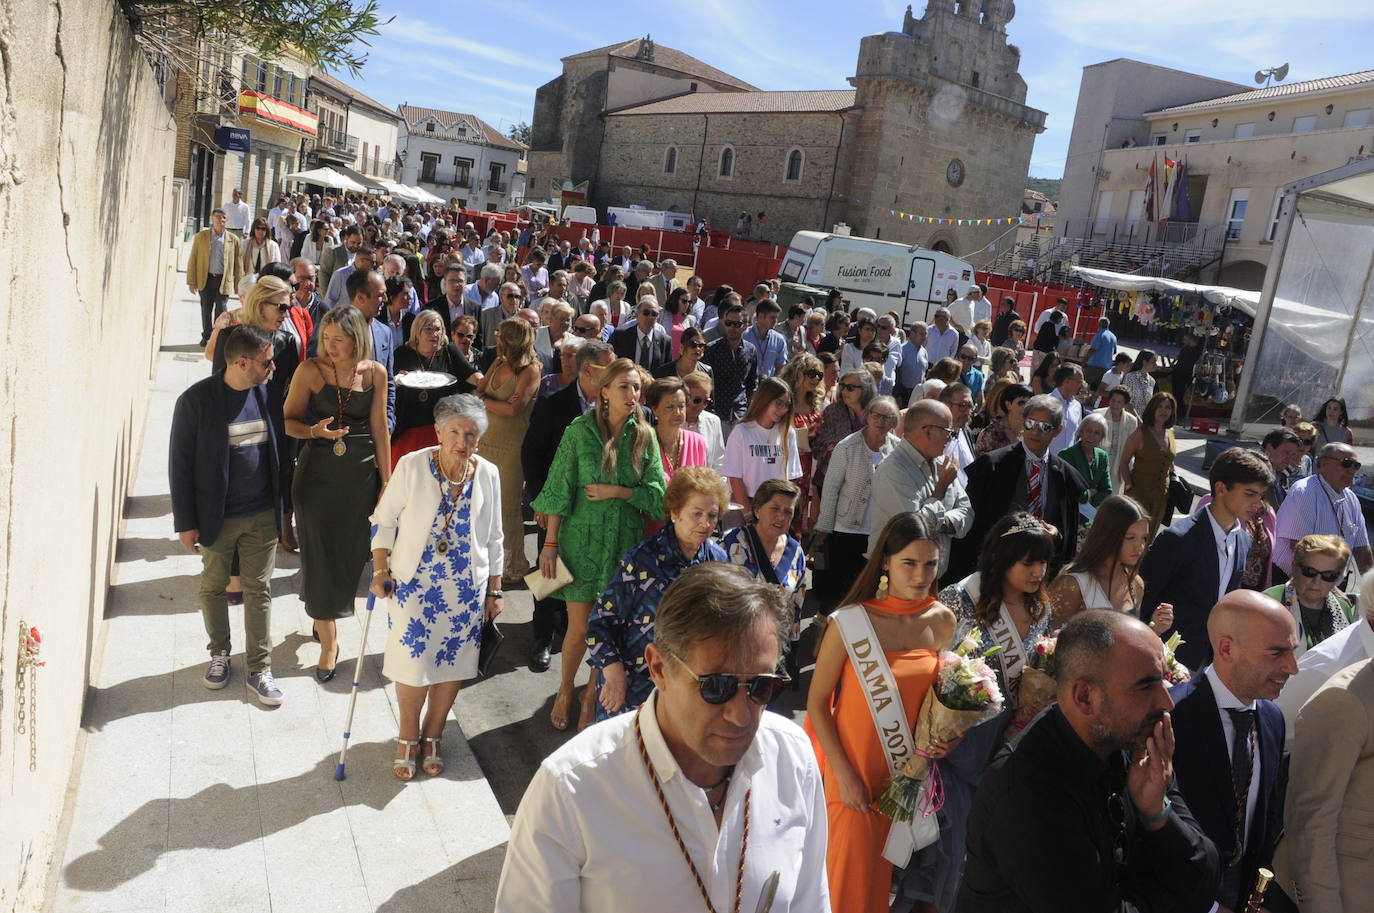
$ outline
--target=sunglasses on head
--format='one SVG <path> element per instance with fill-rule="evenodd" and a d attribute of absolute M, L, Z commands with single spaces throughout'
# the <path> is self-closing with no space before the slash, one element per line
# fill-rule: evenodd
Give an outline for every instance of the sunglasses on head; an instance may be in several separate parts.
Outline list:
<path fill-rule="evenodd" d="M 681 658 L 669 653 L 697 682 L 700 695 L 704 702 L 718 706 L 732 701 L 743 684 L 749 700 L 758 705 L 765 706 L 775 700 L 791 680 L 789 676 L 778 674 L 768 674 L 746 677 L 725 673 L 698 675 Z"/>
<path fill-rule="evenodd" d="M 1329 583 L 1335 583 L 1342 575 L 1342 570 L 1335 570 L 1321 571 L 1312 567 L 1298 564 L 1298 568 L 1304 577 L 1311 579 L 1320 576 L 1323 581 Z"/>
<path fill-rule="evenodd" d="M 1042 421 L 1025 420 L 1024 425 L 1024 430 L 1029 431 L 1036 431 L 1047 434 L 1052 433 L 1056 431 L 1056 427 L 1053 423 Z"/>

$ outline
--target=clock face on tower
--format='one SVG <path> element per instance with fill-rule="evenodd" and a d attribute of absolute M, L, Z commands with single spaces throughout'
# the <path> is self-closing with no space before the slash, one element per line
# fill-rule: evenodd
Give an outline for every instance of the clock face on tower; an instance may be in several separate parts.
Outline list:
<path fill-rule="evenodd" d="M 948 164 L 946 175 L 948 183 L 952 186 L 958 187 L 962 184 L 965 176 L 964 164 L 959 159 L 954 159 Z"/>

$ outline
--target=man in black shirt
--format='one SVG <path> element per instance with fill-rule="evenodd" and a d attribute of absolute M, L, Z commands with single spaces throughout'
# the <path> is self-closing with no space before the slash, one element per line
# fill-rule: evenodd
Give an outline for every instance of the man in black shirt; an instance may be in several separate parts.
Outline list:
<path fill-rule="evenodd" d="M 962 913 L 1152 913 L 1207 913 L 1220 885 L 1217 849 L 1199 828 L 1176 785 L 1172 769 L 1174 744 L 1162 644 L 1158 636 L 1137 619 L 1121 613 L 1093 610 L 1080 613 L 1064 626 L 1057 641 L 1058 703 L 1036 721 L 1013 750 L 1005 748 L 984 773 L 969 819 L 966 868 L 957 908 Z"/>
<path fill-rule="evenodd" d="M 701 360 L 712 369 L 714 384 L 711 411 L 720 418 L 724 435 L 728 436 L 730 430 L 744 415 L 758 382 L 758 354 L 756 348 L 744 339 L 745 327 L 743 306 L 737 293 L 731 293 L 723 309 L 720 320 L 725 336 L 709 344 Z"/>

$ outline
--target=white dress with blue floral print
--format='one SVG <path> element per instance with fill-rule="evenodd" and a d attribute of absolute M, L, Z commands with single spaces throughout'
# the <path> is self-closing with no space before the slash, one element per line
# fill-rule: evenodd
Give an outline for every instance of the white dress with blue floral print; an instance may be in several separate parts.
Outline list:
<path fill-rule="evenodd" d="M 456 507 L 451 500 L 452 486 L 441 482 L 441 501 L 414 577 L 408 582 L 397 584 L 395 601 L 389 604 L 388 621 L 389 633 L 382 674 L 399 683 L 418 687 L 473 678 L 477 675 L 485 584 L 474 579 L 471 549 L 472 480 L 468 481 L 458 496 Z M 441 554 L 436 545 L 445 538 L 449 545 L 447 552 Z M 444 532 L 444 516 L 452 510 L 447 536 Z M 430 470 L 440 482 L 437 468 L 431 458 Z"/>

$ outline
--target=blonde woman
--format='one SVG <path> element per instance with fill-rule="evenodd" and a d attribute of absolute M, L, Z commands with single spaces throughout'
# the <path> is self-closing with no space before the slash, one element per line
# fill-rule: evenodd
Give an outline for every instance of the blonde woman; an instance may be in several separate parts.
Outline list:
<path fill-rule="evenodd" d="M 560 556 L 574 580 L 550 596 L 567 602 L 568 624 L 563 643 L 560 687 L 550 715 L 551 724 L 561 731 L 569 726 L 575 678 L 585 653 L 585 639 L 591 603 L 602 594 L 621 556 L 642 540 L 645 519 L 663 519 L 665 483 L 660 454 L 652 426 L 644 418 L 640 406 L 641 382 L 634 362 L 621 357 L 605 368 L 593 409 L 575 419 L 564 433 L 543 488 L 531 505 L 547 534 L 539 559 L 540 570 L 549 578 L 556 576 L 556 561 Z M 583 716 L 591 709 L 589 701 L 583 701 Z"/>
<path fill-rule="evenodd" d="M 816 355 L 805 351 L 794 356 L 783 368 L 778 376 L 795 392 L 792 411 L 792 424 L 795 432 L 802 473 L 798 483 L 800 491 L 795 530 L 799 534 L 805 534 L 810 530 L 819 510 L 819 498 L 812 498 L 811 482 L 813 467 L 811 440 L 819 429 L 825 395 L 823 365 Z"/>
<path fill-rule="evenodd" d="M 315 677 L 323 683 L 334 679 L 338 657 L 335 620 L 353 615 L 356 584 L 369 553 L 370 515 L 391 472 L 390 443 L 387 431 L 387 373 L 385 367 L 372 359 L 372 334 L 361 312 L 347 305 L 332 309 L 322 317 L 318 335 L 319 357 L 306 361 L 297 371 L 284 408 L 286 434 L 302 441 L 292 487 L 292 500 L 301 541 L 302 598 L 322 650 Z M 311 425 L 305 416 L 322 417 Z"/>
<path fill-rule="evenodd" d="M 520 458 L 521 447 L 537 395 L 541 374 L 540 362 L 534 348 L 534 328 L 521 318 L 508 318 L 499 324 L 496 333 L 496 358 L 489 371 L 477 385 L 476 392 L 486 406 L 489 417 L 489 427 L 481 441 L 479 454 L 497 466 L 501 479 L 502 523 L 504 531 L 504 574 L 507 582 L 517 581 L 530 571 L 530 566 L 525 553 L 522 510 L 523 470 Z"/>

